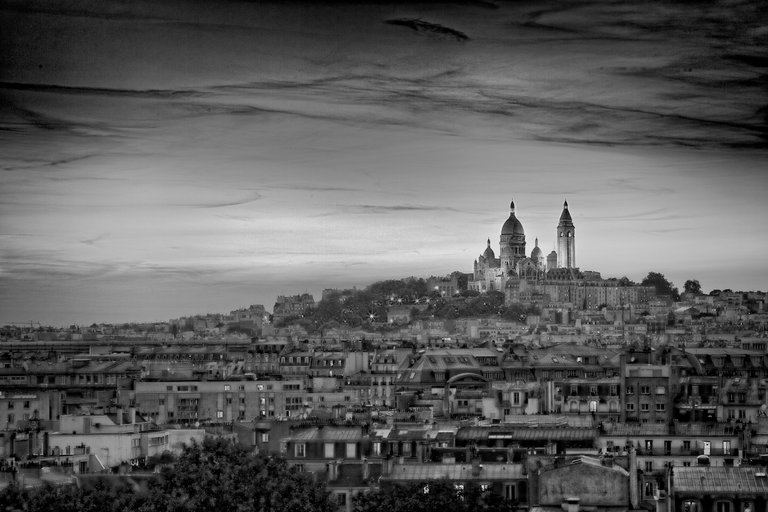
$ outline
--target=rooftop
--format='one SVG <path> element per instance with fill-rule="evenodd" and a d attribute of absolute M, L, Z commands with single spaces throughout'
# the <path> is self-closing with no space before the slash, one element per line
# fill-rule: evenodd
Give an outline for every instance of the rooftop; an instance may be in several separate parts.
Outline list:
<path fill-rule="evenodd" d="M 768 478 L 765 467 L 725 467 L 703 466 L 692 466 L 688 467 L 675 467 L 673 473 L 674 487 L 676 492 L 682 492 L 694 494 L 731 493 L 753 493 L 768 494 Z"/>

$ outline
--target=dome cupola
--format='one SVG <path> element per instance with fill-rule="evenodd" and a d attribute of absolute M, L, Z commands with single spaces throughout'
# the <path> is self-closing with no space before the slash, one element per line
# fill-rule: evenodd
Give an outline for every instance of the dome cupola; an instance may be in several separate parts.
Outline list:
<path fill-rule="evenodd" d="M 513 200 L 510 205 L 510 214 L 508 218 L 505 222 L 502 227 L 501 235 L 524 235 L 524 230 L 522 225 L 515 215 L 515 205 Z"/>

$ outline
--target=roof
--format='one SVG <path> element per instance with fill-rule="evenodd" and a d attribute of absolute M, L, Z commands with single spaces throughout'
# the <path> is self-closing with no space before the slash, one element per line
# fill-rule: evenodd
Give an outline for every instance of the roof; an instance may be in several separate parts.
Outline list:
<path fill-rule="evenodd" d="M 675 467 L 673 474 L 674 488 L 676 492 L 682 492 L 694 494 L 731 493 L 757 493 L 768 494 L 768 478 L 765 467 L 737 467 L 691 466 L 689 467 Z"/>
<path fill-rule="evenodd" d="M 468 427 L 458 430 L 456 437 L 457 440 L 480 440 L 507 439 L 525 441 L 559 441 L 574 440 L 578 441 L 595 439 L 598 436 L 597 429 L 593 428 L 569 427 L 546 427 L 542 428 L 518 427 L 502 427 L 498 428 L 474 427 Z"/>
<path fill-rule="evenodd" d="M 482 463 L 477 474 L 473 474 L 473 467 L 472 463 L 454 464 L 434 463 L 410 464 L 396 464 L 387 479 L 394 480 L 425 481 L 442 479 L 446 478 L 455 481 L 478 481 L 499 480 L 520 479 L 525 478 L 522 464 L 506 464 Z"/>
<path fill-rule="evenodd" d="M 603 464 L 600 459 L 583 455 L 575 458 L 563 466 L 559 466 L 546 468 L 542 468 L 539 472 L 557 471 L 569 466 L 579 465 L 581 464 L 607 471 L 619 473 L 624 476 L 629 476 L 629 472 L 624 468 L 616 464 L 608 466 Z"/>
<path fill-rule="evenodd" d="M 515 215 L 514 210 L 514 204 L 512 202 L 510 215 L 503 225 L 501 232 L 502 235 L 524 235 L 523 227 L 521 223 Z"/>
<path fill-rule="evenodd" d="M 350 441 L 359 440 L 364 438 L 361 427 L 345 427 L 326 426 L 322 427 L 311 427 L 295 431 L 285 440 L 292 441 Z"/>

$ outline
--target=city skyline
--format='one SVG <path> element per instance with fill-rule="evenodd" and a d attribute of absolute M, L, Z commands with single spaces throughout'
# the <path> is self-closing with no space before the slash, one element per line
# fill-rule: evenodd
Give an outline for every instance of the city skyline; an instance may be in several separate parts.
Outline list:
<path fill-rule="evenodd" d="M 512 198 L 531 252 L 536 237 L 545 254 L 552 250 L 563 201 L 568 200 L 576 231 L 579 268 L 639 281 L 650 271 L 661 272 L 681 289 L 686 279 L 699 279 L 703 288 L 768 289 L 766 213 L 764 59 L 766 32 L 754 2 L 666 4 L 517 2 L 451 4 L 404 2 L 358 4 L 291 2 L 283 4 L 176 0 L 159 5 L 149 2 L 91 4 L 11 2 L 0 8 L 0 43 L 7 49 L 0 75 L 0 324 L 32 320 L 53 324 L 166 320 L 189 314 L 226 311 L 260 302 L 270 309 L 277 295 L 362 286 L 383 279 L 468 272 L 490 238 L 494 251 Z M 421 31 L 385 21 L 416 18 L 433 24 Z"/>

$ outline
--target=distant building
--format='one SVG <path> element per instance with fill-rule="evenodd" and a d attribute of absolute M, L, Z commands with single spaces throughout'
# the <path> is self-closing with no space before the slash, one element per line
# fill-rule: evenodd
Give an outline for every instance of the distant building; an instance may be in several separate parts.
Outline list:
<path fill-rule="evenodd" d="M 306 293 L 292 296 L 278 296 L 273 309 L 273 321 L 278 322 L 289 317 L 302 315 L 310 309 L 314 308 L 315 304 L 314 298 L 311 294 Z"/>

